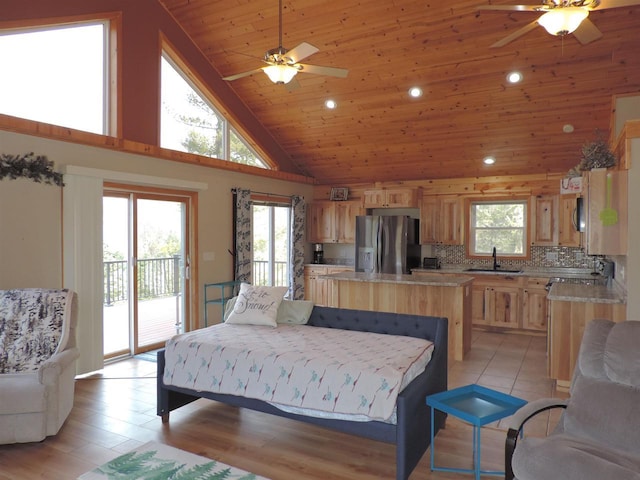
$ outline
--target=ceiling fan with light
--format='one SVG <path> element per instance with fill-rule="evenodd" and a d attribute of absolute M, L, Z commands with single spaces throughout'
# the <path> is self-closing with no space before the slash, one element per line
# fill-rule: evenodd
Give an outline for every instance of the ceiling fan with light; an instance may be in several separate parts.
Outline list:
<path fill-rule="evenodd" d="M 223 77 L 223 80 L 231 81 L 251 75 L 257 72 L 263 71 L 273 83 L 280 84 L 287 84 L 287 88 L 291 90 L 299 85 L 294 78 L 297 73 L 309 73 L 344 78 L 347 76 L 349 70 L 340 68 L 304 64 L 299 62 L 304 59 L 319 51 L 319 49 L 309 43 L 303 42 L 292 49 L 288 50 L 282 46 L 282 0 L 279 0 L 279 46 L 266 52 L 262 60 L 268 65 L 262 67 L 234 75 Z"/>
<path fill-rule="evenodd" d="M 529 12 L 544 12 L 542 16 L 492 45 L 491 48 L 502 47 L 534 29 L 539 25 L 545 28 L 551 35 L 564 36 L 572 33 L 581 44 L 587 44 L 602 37 L 602 32 L 588 18 L 589 12 L 596 9 L 601 10 L 629 6 L 640 5 L 640 0 L 545 0 L 539 5 L 491 5 L 480 6 L 475 9 L 477 10 Z"/>

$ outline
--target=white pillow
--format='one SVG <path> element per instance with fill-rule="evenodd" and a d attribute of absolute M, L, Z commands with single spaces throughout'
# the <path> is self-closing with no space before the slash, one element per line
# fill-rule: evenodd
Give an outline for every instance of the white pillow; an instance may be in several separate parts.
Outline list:
<path fill-rule="evenodd" d="M 312 301 L 296 300 L 288 300 L 284 299 L 280 305 L 276 320 L 278 324 L 298 324 L 302 325 L 306 324 L 311 314 L 314 305 Z"/>
<path fill-rule="evenodd" d="M 276 324 L 306 324 L 312 312 L 314 305 L 313 301 L 297 300 L 294 301 L 283 299 L 278 309 L 276 320 Z M 238 296 L 230 298 L 226 301 L 223 321 L 226 322 L 233 310 Z"/>
<path fill-rule="evenodd" d="M 240 291 L 232 310 L 226 320 L 227 324 L 239 324 L 277 326 L 276 320 L 278 309 L 288 288 L 283 287 L 255 286 L 245 283 L 241 283 Z"/>

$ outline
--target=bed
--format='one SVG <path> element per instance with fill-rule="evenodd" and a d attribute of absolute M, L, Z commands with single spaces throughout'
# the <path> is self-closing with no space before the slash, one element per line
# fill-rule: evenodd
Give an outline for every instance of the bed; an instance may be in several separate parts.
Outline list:
<path fill-rule="evenodd" d="M 283 410 L 268 402 L 236 395 L 214 393 L 169 385 L 164 383 L 165 363 L 165 350 L 158 352 L 157 393 L 158 397 L 157 414 L 162 417 L 162 422 L 168 422 L 171 411 L 200 398 L 206 398 L 239 407 L 247 408 L 322 426 L 355 435 L 394 444 L 396 448 L 396 479 L 406 480 L 424 454 L 430 443 L 430 415 L 425 400 L 427 395 L 447 390 L 447 318 L 353 310 L 314 306 L 306 325 L 317 327 L 368 332 L 392 335 L 400 335 L 424 339 L 434 342 L 431 359 L 425 369 L 398 394 L 396 402 L 396 423 L 377 421 L 354 421 L 303 415 Z M 444 425 L 445 414 L 436 411 L 434 427 L 436 431 Z"/>

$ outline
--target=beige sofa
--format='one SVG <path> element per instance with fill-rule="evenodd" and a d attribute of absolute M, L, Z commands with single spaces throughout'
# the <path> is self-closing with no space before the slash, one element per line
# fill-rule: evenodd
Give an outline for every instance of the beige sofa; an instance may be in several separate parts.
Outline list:
<path fill-rule="evenodd" d="M 28 289 L 0 290 L 0 444 L 42 441 L 47 436 L 57 434 L 73 407 L 74 393 L 75 364 L 79 354 L 76 344 L 75 331 L 77 319 L 77 302 L 75 293 L 68 290 Z"/>
<path fill-rule="evenodd" d="M 570 392 L 572 396 L 568 400 L 546 399 L 534 401 L 526 405 L 513 416 L 507 438 L 505 460 L 506 480 L 640 480 L 640 321 L 627 321 L 616 324 L 607 320 L 592 320 L 585 329 Z M 565 408 L 554 432 L 544 438 L 526 437 L 518 439 L 526 422 L 537 414 L 555 407 Z"/>

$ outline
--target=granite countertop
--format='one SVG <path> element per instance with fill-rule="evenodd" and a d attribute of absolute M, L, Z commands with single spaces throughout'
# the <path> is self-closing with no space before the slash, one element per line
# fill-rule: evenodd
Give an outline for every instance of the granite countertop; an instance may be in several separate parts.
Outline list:
<path fill-rule="evenodd" d="M 593 271 L 589 269 L 550 267 L 523 267 L 521 272 L 497 271 L 490 270 L 484 271 L 467 271 L 473 265 L 460 265 L 458 266 L 446 265 L 439 269 L 434 269 L 414 268 L 411 272 L 430 273 L 457 274 L 474 276 L 483 275 L 501 275 L 516 276 L 533 277 L 552 278 L 556 277 L 567 278 L 594 278 L 591 273 Z M 511 266 L 507 266 L 504 268 L 514 269 L 519 267 Z"/>
<path fill-rule="evenodd" d="M 454 276 L 433 274 L 435 275 L 422 275 L 418 276 L 395 274 L 374 273 L 354 272 L 342 272 L 322 276 L 322 278 L 358 282 L 389 283 L 415 285 L 440 286 L 446 286 L 455 287 L 468 284 L 473 281 L 473 277 L 466 275 Z"/>
<path fill-rule="evenodd" d="M 586 302 L 593 303 L 610 303 L 623 304 L 627 302 L 624 294 L 619 288 L 600 285 L 585 285 L 565 283 L 554 283 L 551 288 L 547 297 L 549 300 L 556 301 Z"/>

